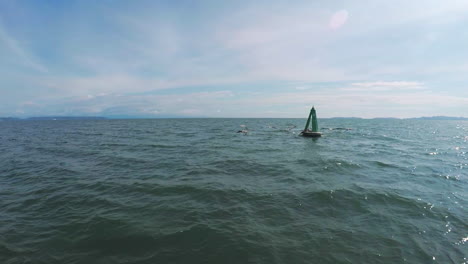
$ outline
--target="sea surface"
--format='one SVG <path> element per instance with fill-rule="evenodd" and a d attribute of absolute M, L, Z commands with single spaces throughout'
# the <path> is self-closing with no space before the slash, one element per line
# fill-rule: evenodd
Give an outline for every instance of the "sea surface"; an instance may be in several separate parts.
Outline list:
<path fill-rule="evenodd" d="M 468 121 L 323 119 L 318 120 L 324 136 L 318 140 L 297 136 L 306 119 L 153 119 L 140 120 L 0 121 L 0 263 L 318 263 L 468 263 Z M 244 124 L 249 131 L 246 135 L 237 132 Z M 349 128 L 353 130 L 333 130 L 329 128 Z"/>

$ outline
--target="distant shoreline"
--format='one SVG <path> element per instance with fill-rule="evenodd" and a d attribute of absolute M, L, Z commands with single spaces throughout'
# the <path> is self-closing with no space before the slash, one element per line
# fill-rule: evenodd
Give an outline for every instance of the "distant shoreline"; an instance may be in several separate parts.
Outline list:
<path fill-rule="evenodd" d="M 176 116 L 158 117 L 154 117 L 122 116 L 108 117 L 94 116 L 39 116 L 37 117 L 27 117 L 23 118 L 11 117 L 0 117 L 0 121 L 44 121 L 67 120 L 107 120 L 130 119 L 198 119 L 217 119 L 215 118 L 224 119 L 277 119 L 273 117 L 272 118 L 250 117 L 252 118 L 243 117 L 188 117 Z M 423 117 L 405 118 L 383 117 L 370 118 L 352 117 L 341 117 L 319 118 L 320 119 L 352 119 L 375 120 L 468 120 L 468 117 L 435 116 L 430 117 Z M 288 118 L 278 118 L 281 119 L 290 119 Z M 296 119 L 302 119 L 301 117 Z"/>

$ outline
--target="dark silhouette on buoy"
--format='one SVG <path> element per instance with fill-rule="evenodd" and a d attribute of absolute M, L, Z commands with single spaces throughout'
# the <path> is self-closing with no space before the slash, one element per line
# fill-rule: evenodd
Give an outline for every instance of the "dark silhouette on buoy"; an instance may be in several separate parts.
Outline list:
<path fill-rule="evenodd" d="M 312 107 L 304 129 L 300 134 L 301 136 L 308 137 L 321 137 L 322 135 L 322 133 L 318 131 L 318 125 L 315 108 L 313 107 Z M 312 127 L 312 129 L 309 129 L 310 124 Z"/>

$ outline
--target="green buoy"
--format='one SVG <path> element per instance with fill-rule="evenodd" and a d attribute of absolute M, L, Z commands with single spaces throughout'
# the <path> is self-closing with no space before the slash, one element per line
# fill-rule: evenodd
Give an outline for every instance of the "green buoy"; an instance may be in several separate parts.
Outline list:
<path fill-rule="evenodd" d="M 321 137 L 323 133 L 319 132 L 318 131 L 318 125 L 315 108 L 313 107 L 312 107 L 304 129 L 300 134 L 301 135 L 305 137 Z M 312 125 L 312 129 L 308 129 L 310 128 L 310 124 Z"/>

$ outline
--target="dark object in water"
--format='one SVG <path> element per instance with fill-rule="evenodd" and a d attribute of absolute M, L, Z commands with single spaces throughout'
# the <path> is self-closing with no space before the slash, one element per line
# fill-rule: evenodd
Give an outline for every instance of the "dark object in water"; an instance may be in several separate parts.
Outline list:
<path fill-rule="evenodd" d="M 352 130 L 352 128 L 344 128 L 340 127 L 336 128 L 329 128 L 323 127 L 323 129 L 334 130 Z"/>
<path fill-rule="evenodd" d="M 304 129 L 300 134 L 301 136 L 308 137 L 321 137 L 323 133 L 319 132 L 318 131 L 318 125 L 315 108 L 313 106 L 312 108 L 307 121 Z M 309 129 L 309 125 L 312 123 L 312 129 Z M 311 121 L 312 118 L 312 122 Z"/>
<path fill-rule="evenodd" d="M 248 132 L 248 130 L 246 126 L 247 125 L 241 125 L 239 126 L 243 128 L 242 129 L 237 131 L 237 133 L 243 133 L 245 136 Z"/>
<path fill-rule="evenodd" d="M 302 136 L 307 137 L 321 137 L 322 135 L 322 133 L 320 132 L 314 132 L 309 130 L 307 131 L 303 131 L 299 134 Z"/>

